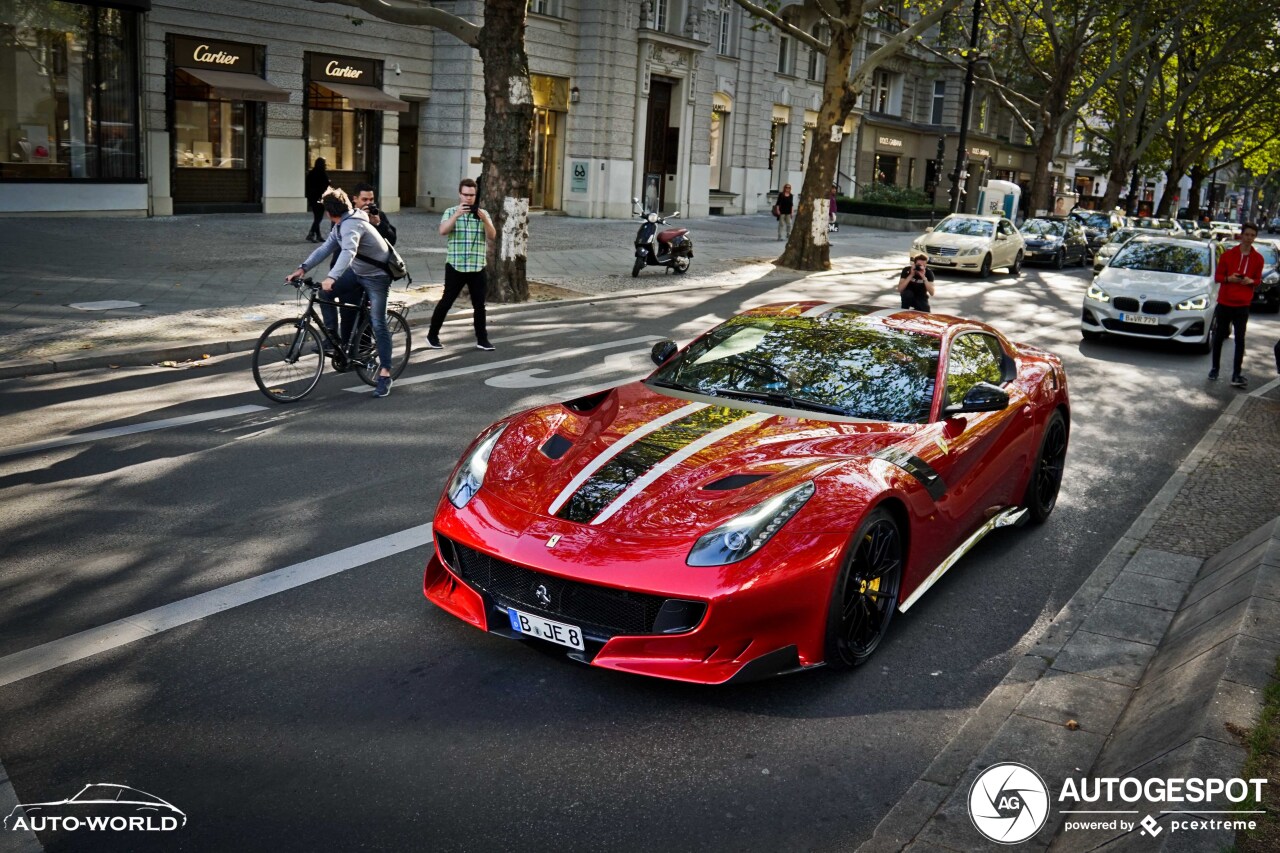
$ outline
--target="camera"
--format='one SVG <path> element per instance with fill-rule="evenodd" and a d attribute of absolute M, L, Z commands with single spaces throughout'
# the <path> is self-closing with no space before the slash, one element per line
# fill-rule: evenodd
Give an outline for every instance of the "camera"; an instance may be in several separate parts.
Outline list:
<path fill-rule="evenodd" d="M 381 216 L 381 212 L 375 203 L 371 202 L 366 208 L 366 213 L 370 216 Z"/>

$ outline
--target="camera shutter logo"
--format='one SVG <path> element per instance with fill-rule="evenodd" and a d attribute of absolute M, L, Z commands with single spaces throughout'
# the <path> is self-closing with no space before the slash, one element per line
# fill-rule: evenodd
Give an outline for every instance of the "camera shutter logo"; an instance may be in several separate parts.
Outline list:
<path fill-rule="evenodd" d="M 978 775 L 970 789 L 968 807 L 971 820 L 977 830 L 986 838 L 999 844 L 1017 844 L 1034 836 L 1044 825 L 1048 817 L 1050 800 L 1047 786 L 1038 773 L 1025 765 L 1011 762 L 1005 762 L 991 766 Z"/>

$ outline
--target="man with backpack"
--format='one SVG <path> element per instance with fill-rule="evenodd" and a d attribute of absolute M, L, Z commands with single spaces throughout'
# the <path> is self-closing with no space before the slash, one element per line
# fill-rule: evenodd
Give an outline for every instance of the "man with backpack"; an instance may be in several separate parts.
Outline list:
<path fill-rule="evenodd" d="M 338 255 L 321 286 L 327 298 L 333 298 L 336 285 L 349 270 L 369 299 L 371 323 L 378 353 L 380 368 L 373 396 L 379 398 L 389 395 L 392 383 L 390 367 L 392 361 L 391 338 L 387 320 L 387 304 L 392 276 L 385 259 L 392 257 L 392 249 L 362 211 L 353 211 L 345 195 L 331 194 L 324 198 L 324 210 L 332 224 L 328 237 L 286 280 L 292 281 L 300 278 L 327 258 Z"/>

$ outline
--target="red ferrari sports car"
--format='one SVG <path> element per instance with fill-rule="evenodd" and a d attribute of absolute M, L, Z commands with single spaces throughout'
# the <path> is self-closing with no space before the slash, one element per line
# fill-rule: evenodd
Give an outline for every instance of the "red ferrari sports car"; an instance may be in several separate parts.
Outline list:
<path fill-rule="evenodd" d="M 853 667 L 867 660 L 884 637 L 895 611 L 906 611 L 979 540 L 996 528 L 1046 519 L 1056 503 L 1068 443 L 1069 407 L 1065 372 L 1057 356 L 1010 341 L 985 324 L 948 316 L 805 301 L 756 308 L 735 316 L 680 350 L 672 340 L 654 345 L 655 370 L 647 379 L 508 417 L 485 430 L 465 452 L 435 512 L 435 551 L 424 572 L 424 595 L 436 605 L 483 630 L 507 637 L 557 644 L 571 657 L 594 666 L 711 685 L 820 666 Z"/>

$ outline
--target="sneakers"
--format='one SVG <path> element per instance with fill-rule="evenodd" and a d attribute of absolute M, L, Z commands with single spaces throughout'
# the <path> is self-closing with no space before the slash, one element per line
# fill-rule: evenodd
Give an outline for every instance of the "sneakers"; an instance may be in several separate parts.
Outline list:
<path fill-rule="evenodd" d="M 377 382 L 373 393 L 373 397 L 378 398 L 382 398 L 389 395 L 393 382 L 392 377 L 378 375 Z"/>
<path fill-rule="evenodd" d="M 1234 387 L 1243 388 L 1247 387 L 1247 380 L 1244 376 L 1236 374 L 1230 379 L 1230 385 Z"/>
<path fill-rule="evenodd" d="M 1216 368 L 1211 368 L 1208 374 L 1208 380 L 1215 381 L 1219 379 L 1219 370 Z"/>
<path fill-rule="evenodd" d="M 426 341 L 427 348 L 432 349 L 439 350 L 444 348 L 437 338 L 430 335 L 428 335 Z"/>
<path fill-rule="evenodd" d="M 488 351 L 494 351 L 495 347 L 487 340 L 481 340 L 476 342 L 475 348 L 479 350 Z"/>

